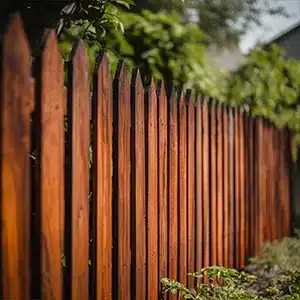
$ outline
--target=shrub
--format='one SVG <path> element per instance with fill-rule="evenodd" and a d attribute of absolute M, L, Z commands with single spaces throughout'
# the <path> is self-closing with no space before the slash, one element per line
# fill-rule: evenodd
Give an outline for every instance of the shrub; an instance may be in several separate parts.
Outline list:
<path fill-rule="evenodd" d="M 165 278 L 161 279 L 163 294 L 170 292 L 174 294 L 178 294 L 185 299 L 230 299 L 234 300 L 237 299 L 243 300 L 252 299 L 259 299 L 252 292 L 245 289 L 242 283 L 245 282 L 250 282 L 256 280 L 254 276 L 232 269 L 228 269 L 223 267 L 212 266 L 212 267 L 203 268 L 199 273 L 188 274 L 188 275 L 194 277 L 197 283 L 195 288 L 191 287 L 190 288 L 183 284 L 176 281 Z"/>
<path fill-rule="evenodd" d="M 291 271 L 295 270 L 300 269 L 300 239 L 292 237 L 284 237 L 281 241 L 277 241 L 266 243 L 264 247 L 258 256 L 250 259 L 250 263 L 257 265 L 264 265 L 270 267 L 277 267 L 283 271 Z"/>

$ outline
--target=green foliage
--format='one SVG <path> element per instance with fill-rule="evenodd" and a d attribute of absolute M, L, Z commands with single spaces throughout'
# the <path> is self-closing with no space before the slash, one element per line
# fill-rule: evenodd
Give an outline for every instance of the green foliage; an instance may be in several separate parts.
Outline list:
<path fill-rule="evenodd" d="M 284 6 L 284 0 L 276 2 L 272 0 L 228 0 L 224 1 L 216 0 L 197 0 L 187 1 L 183 4 L 178 1 L 168 0 L 136 0 L 136 5 L 132 10 L 139 13 L 145 9 L 150 10 L 156 13 L 161 11 L 169 13 L 174 9 L 182 16 L 186 22 L 191 22 L 191 11 L 193 16 L 197 18 L 198 25 L 205 34 L 207 44 L 213 44 L 219 47 L 223 46 L 228 47 L 228 46 L 237 45 L 240 39 L 246 32 L 250 30 L 253 25 L 261 25 L 262 17 L 268 15 L 276 15 L 287 16 Z"/>
<path fill-rule="evenodd" d="M 252 115 L 257 116 L 262 116 L 273 123 L 280 128 L 285 127 L 295 133 L 295 147 L 300 141 L 300 105 L 299 101 L 300 89 L 300 62 L 293 59 L 286 59 L 282 50 L 275 45 L 271 45 L 268 49 L 257 48 L 250 53 L 246 59 L 244 65 L 234 74 L 229 78 L 226 98 L 228 102 L 234 105 L 243 107 L 247 111 L 251 111 Z"/>
<path fill-rule="evenodd" d="M 90 68 L 93 69 L 97 57 L 102 50 L 106 50 L 106 45 L 107 33 L 114 31 L 124 33 L 124 26 L 120 19 L 120 8 L 128 9 L 135 3 L 131 0 L 90 0 L 87 7 L 80 6 L 78 13 L 71 15 L 69 19 L 64 25 L 58 37 L 59 39 L 59 45 L 63 56 L 65 60 L 68 60 L 74 42 L 79 39 L 83 39 L 87 51 Z"/>
<path fill-rule="evenodd" d="M 267 299 L 278 300 L 282 299 L 283 300 L 299 300 L 300 298 L 300 274 L 299 270 L 289 272 L 287 275 L 280 276 L 276 278 L 271 282 L 269 287 L 265 290 L 264 297 Z"/>
<path fill-rule="evenodd" d="M 258 265 L 265 265 L 269 267 L 276 267 L 284 271 L 292 271 L 300 269 L 300 238 L 286 237 L 279 242 L 277 241 L 266 243 L 264 247 L 258 256 L 250 259 L 250 263 Z"/>
<path fill-rule="evenodd" d="M 248 274 L 244 272 L 240 272 L 234 269 L 230 269 L 222 267 L 213 266 L 202 269 L 199 273 L 187 274 L 195 279 L 196 283 L 196 287 L 188 287 L 185 285 L 176 281 L 165 278 L 161 278 L 162 288 L 162 294 L 161 299 L 164 299 L 164 295 L 169 292 L 173 294 L 178 294 L 181 299 L 195 299 L 207 300 L 211 299 L 228 300 L 246 300 L 250 299 L 263 300 L 278 300 L 282 299 L 289 300 L 300 300 L 300 271 L 298 270 L 290 271 L 283 275 L 279 275 L 267 282 L 262 291 L 254 291 L 248 286 L 256 282 L 261 279 L 253 275 Z"/>
<path fill-rule="evenodd" d="M 197 281 L 196 288 L 190 288 L 179 282 L 166 278 L 162 278 L 161 281 L 163 289 L 163 294 L 170 292 L 173 294 L 177 294 L 184 299 L 233 299 L 247 300 L 248 299 L 259 299 L 254 294 L 247 290 L 242 286 L 242 282 L 255 280 L 255 277 L 233 269 L 229 269 L 221 267 L 214 266 L 212 267 L 203 268 L 199 273 L 187 274 L 193 277 Z M 204 278 L 208 278 L 208 283 L 205 283 Z"/>
<path fill-rule="evenodd" d="M 285 59 L 281 50 L 277 46 L 272 46 L 268 49 L 257 48 L 246 57 L 245 62 L 239 70 L 230 76 L 225 72 L 218 70 L 209 59 L 207 52 L 205 36 L 196 24 L 182 24 L 180 16 L 174 12 L 167 15 L 163 13 L 154 14 L 149 11 L 144 11 L 140 14 L 128 13 L 119 9 L 120 5 L 127 8 L 132 4 L 131 0 L 120 1 L 116 0 L 93 0 L 87 9 L 83 8 L 78 15 L 68 22 L 59 36 L 60 44 L 65 59 L 67 59 L 71 50 L 73 42 L 78 38 L 82 38 L 87 48 L 90 66 L 92 71 L 97 56 L 101 50 L 105 49 L 109 58 L 112 71 L 114 72 L 118 59 L 124 59 L 129 68 L 136 67 L 140 68 L 146 84 L 151 76 L 164 79 L 166 83 L 172 83 L 185 88 L 191 88 L 195 91 L 242 108 L 250 112 L 254 116 L 262 116 L 279 127 L 286 127 L 295 133 L 294 140 L 294 151 L 300 143 L 300 108 L 298 99 L 300 91 L 300 62 L 290 59 Z"/>
<path fill-rule="evenodd" d="M 105 49 L 108 55 L 113 72 L 116 67 L 118 59 L 124 59 L 129 67 L 139 67 L 147 85 L 148 79 L 152 76 L 158 79 L 163 78 L 167 83 L 171 82 L 179 86 L 183 84 L 185 88 L 193 88 L 194 90 L 216 98 L 221 98 L 221 90 L 225 88 L 224 74 L 217 70 L 209 60 L 206 54 L 206 47 L 202 41 L 203 35 L 197 25 L 189 24 L 184 25 L 180 23 L 180 17 L 175 13 L 168 15 L 162 13 L 154 14 L 148 11 L 143 11 L 141 15 L 131 13 L 119 12 L 118 15 L 119 21 L 125 29 L 124 33 L 120 30 L 116 30 L 116 26 L 107 25 L 105 29 L 106 35 L 89 33 L 90 28 L 94 29 L 94 25 L 82 25 L 82 23 L 77 23 L 64 30 L 60 37 L 60 45 L 65 58 L 67 58 L 72 48 L 72 43 L 76 37 L 82 37 L 87 47 L 89 60 L 92 68 L 99 51 Z"/>
<path fill-rule="evenodd" d="M 123 13 L 121 19 L 125 26 L 125 34 L 121 35 L 119 31 L 115 36 L 115 39 L 110 39 L 110 46 L 126 60 L 129 65 L 139 67 L 143 75 L 154 76 L 157 78 L 162 78 L 168 83 L 172 82 L 178 85 L 185 85 L 198 91 L 217 97 L 215 86 L 218 72 L 212 67 L 206 55 L 206 48 L 202 41 L 203 35 L 197 26 L 193 24 L 180 24 L 180 18 L 175 12 L 168 15 L 161 13 L 154 14 L 148 11 L 143 11 L 140 15 L 129 13 Z"/>

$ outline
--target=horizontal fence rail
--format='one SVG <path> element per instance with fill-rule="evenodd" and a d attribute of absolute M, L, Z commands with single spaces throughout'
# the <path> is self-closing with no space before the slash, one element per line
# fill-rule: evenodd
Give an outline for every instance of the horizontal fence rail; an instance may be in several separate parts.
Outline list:
<path fill-rule="evenodd" d="M 76 43 L 68 68 L 68 85 L 64 88 L 64 65 L 54 32 L 50 31 L 35 69 L 34 80 L 31 76 L 30 53 L 20 17 L 17 13 L 12 19 L 1 45 L 0 109 L 1 131 L 1 196 L 0 200 L 1 234 L 1 289 L 5 300 L 116 299 L 159 299 L 160 278 L 167 276 L 192 286 L 193 282 L 186 275 L 210 264 L 243 269 L 249 257 L 258 253 L 266 241 L 280 239 L 290 233 L 290 169 L 289 132 L 277 128 L 260 118 L 253 118 L 239 109 L 216 103 L 204 97 L 196 97 L 190 92 L 179 91 L 171 86 L 165 87 L 162 81 L 156 85 L 153 79 L 148 88 L 144 89 L 139 71 L 135 70 L 130 79 L 124 63 L 120 62 L 115 77 L 111 79 L 107 57 L 101 53 L 93 74 L 92 99 L 90 93 L 88 64 L 83 42 Z"/>

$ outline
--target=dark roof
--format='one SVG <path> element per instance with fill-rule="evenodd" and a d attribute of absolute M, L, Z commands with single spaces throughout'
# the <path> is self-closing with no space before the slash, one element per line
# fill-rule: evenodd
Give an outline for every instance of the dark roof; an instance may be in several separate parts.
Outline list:
<path fill-rule="evenodd" d="M 274 43 L 281 41 L 280 40 L 291 34 L 295 31 L 300 29 L 300 21 L 298 21 L 298 22 L 289 27 L 278 34 L 269 41 L 265 43 L 264 42 L 265 46 L 271 45 L 269 44 Z"/>

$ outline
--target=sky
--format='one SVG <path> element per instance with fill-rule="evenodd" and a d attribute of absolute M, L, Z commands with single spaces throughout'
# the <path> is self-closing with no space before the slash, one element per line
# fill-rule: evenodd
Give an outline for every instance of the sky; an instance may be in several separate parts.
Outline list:
<path fill-rule="evenodd" d="M 269 41 L 278 36 L 282 32 L 288 29 L 294 25 L 300 22 L 300 0 L 279 0 L 280 4 L 285 6 L 286 10 L 290 16 L 288 18 L 281 16 L 262 16 L 263 22 L 262 20 L 263 25 L 260 27 L 255 27 L 250 30 L 243 38 L 240 44 L 241 52 L 245 53 L 254 46 L 258 42 L 264 42 Z"/>

